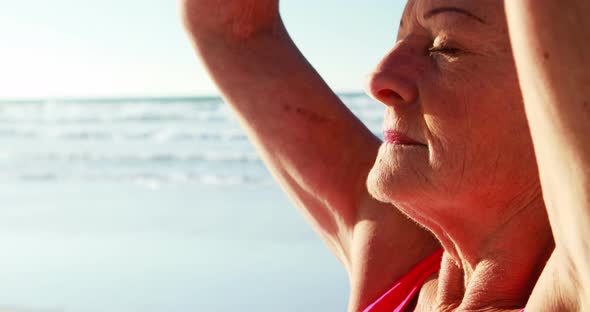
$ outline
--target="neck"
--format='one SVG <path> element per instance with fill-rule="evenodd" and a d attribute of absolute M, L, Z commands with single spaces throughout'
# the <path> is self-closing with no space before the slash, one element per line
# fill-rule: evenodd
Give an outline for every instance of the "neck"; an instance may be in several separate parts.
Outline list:
<path fill-rule="evenodd" d="M 484 207 L 476 213 L 464 213 L 461 217 L 440 215 L 428 219 L 436 221 L 426 223 L 441 242 L 445 250 L 439 278 L 437 301 L 443 307 L 458 307 L 466 311 L 477 311 L 487 309 L 515 309 L 524 306 L 545 264 L 552 252 L 554 244 L 542 197 L 539 192 L 533 196 L 526 196 L 526 200 L 511 201 L 512 206 L 494 207 Z M 489 215 L 480 214 L 483 210 Z M 443 211 L 458 211 L 446 209 Z"/>

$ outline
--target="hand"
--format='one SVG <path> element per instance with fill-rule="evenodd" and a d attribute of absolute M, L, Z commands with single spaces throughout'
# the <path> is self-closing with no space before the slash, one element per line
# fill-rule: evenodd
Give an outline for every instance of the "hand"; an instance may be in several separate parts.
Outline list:
<path fill-rule="evenodd" d="M 280 22 L 278 0 L 180 0 L 181 10 L 186 27 L 194 35 L 198 35 L 202 33 L 215 33 L 232 36 L 241 39 L 246 39 L 264 31 L 272 31 Z"/>

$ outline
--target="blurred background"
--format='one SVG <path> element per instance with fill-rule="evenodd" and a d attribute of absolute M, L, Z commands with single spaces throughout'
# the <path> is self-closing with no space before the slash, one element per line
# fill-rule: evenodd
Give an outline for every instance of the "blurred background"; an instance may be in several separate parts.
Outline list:
<path fill-rule="evenodd" d="M 0 2 L 0 311 L 145 312 L 208 311 L 345 311 L 349 291 L 346 273 L 275 184 L 192 51 L 180 23 L 175 2 L 168 0 L 25 0 Z M 384 108 L 361 93 L 365 76 L 394 43 L 404 1 L 377 0 L 357 1 L 329 0 L 317 1 L 281 0 L 281 11 L 289 32 L 309 60 L 355 114 L 379 136 Z"/>

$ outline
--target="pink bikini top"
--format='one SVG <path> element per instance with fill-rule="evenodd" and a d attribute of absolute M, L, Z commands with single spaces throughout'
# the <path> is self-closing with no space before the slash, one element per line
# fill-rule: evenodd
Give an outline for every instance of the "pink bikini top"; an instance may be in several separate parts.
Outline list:
<path fill-rule="evenodd" d="M 363 312 L 403 312 L 405 308 L 409 305 L 412 300 L 418 293 L 427 279 L 440 270 L 441 263 L 444 250 L 441 249 L 422 261 L 396 282 L 392 288 L 376 301 L 365 309 Z M 524 309 L 520 311 L 524 312 Z"/>

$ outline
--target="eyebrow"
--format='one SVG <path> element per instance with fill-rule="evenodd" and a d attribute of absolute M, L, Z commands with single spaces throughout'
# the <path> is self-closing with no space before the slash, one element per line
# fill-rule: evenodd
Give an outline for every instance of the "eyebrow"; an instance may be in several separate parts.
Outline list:
<path fill-rule="evenodd" d="M 456 13 L 464 15 L 472 18 L 483 24 L 486 24 L 486 21 L 483 19 L 464 9 L 459 8 L 455 7 L 442 7 L 438 8 L 435 8 L 430 10 L 424 15 L 424 19 L 428 19 L 440 14 L 445 13 Z"/>

